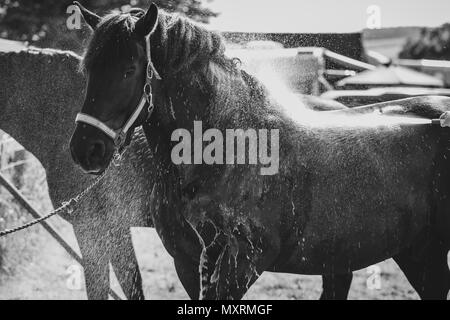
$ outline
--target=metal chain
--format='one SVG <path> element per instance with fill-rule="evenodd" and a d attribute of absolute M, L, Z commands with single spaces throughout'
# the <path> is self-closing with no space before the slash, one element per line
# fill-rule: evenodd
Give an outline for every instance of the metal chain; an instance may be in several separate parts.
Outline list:
<path fill-rule="evenodd" d="M 93 188 L 103 179 L 106 174 L 108 169 L 104 169 L 106 170 L 100 175 L 86 188 L 79 194 L 75 197 L 71 199 L 67 202 L 63 202 L 63 205 L 67 204 L 68 205 L 73 205 L 80 201 L 83 197 L 84 198 L 87 193 Z M 69 212 L 70 214 L 73 210 Z"/>
<path fill-rule="evenodd" d="M 21 226 L 15 228 L 9 229 L 4 230 L 0 232 L 0 237 L 2 237 L 22 230 L 37 224 L 57 214 L 64 212 L 71 214 L 74 210 L 77 203 L 84 198 L 86 194 L 102 180 L 106 174 L 107 170 L 105 170 L 102 174 L 95 179 L 89 186 L 76 196 L 70 199 L 69 201 L 63 202 L 61 206 L 42 217 L 34 220 Z"/>

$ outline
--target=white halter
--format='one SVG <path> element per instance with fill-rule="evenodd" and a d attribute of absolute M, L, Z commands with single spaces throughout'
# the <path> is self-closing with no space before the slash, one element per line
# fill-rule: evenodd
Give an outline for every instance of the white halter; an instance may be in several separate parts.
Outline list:
<path fill-rule="evenodd" d="M 87 114 L 82 113 L 78 113 L 75 120 L 76 123 L 85 123 L 94 127 L 102 131 L 113 140 L 116 147 L 120 148 L 124 146 L 127 134 L 141 113 L 147 102 L 148 104 L 148 118 L 152 114 L 154 107 L 153 103 L 151 82 L 154 75 L 158 80 L 162 80 L 152 62 L 151 57 L 150 34 L 145 38 L 147 59 L 146 76 L 146 82 L 143 89 L 143 95 L 135 110 L 130 117 L 125 123 L 122 128 L 115 130 L 111 128 L 96 118 Z"/>

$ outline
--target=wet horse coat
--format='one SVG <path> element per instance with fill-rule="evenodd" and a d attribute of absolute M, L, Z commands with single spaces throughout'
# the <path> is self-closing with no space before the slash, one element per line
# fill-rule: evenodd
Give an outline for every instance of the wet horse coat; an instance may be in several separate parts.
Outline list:
<path fill-rule="evenodd" d="M 0 127 L 17 140 L 40 161 L 46 171 L 50 197 L 55 207 L 81 191 L 95 179 L 83 174 L 71 161 L 67 146 L 70 130 L 74 126 L 73 119 L 83 96 L 85 81 L 84 75 L 77 71 L 81 58 L 70 52 L 47 49 L 33 49 L 26 51 L 0 54 L 0 68 L 5 71 L 0 78 L 0 85 L 3 89 L 0 98 L 1 111 Z M 130 227 L 153 227 L 148 198 L 153 184 L 153 175 L 152 157 L 143 133 L 141 132 L 134 137 L 119 167 L 112 167 L 107 175 L 78 206 L 75 212 L 61 216 L 73 225 L 83 258 L 87 295 L 89 299 L 106 299 L 109 287 L 108 262 L 110 261 L 127 298 L 132 299 L 144 299 L 139 269 L 131 240 Z M 311 107 L 328 110 L 344 108 L 338 104 L 313 99 L 314 103 Z M 324 297 L 336 297 L 330 283 Z M 345 298 L 348 289 L 338 297 Z M 310 97 L 303 97 L 309 102 Z"/>
<path fill-rule="evenodd" d="M 449 271 L 445 261 L 448 248 L 448 195 L 446 154 L 448 131 L 428 125 L 412 125 L 408 120 L 374 115 L 347 114 L 322 117 L 296 105 L 281 105 L 257 80 L 243 72 L 224 56 L 220 37 L 182 18 L 160 13 L 152 6 L 140 20 L 124 16 L 110 16 L 92 27 L 98 28 L 85 57 L 85 64 L 90 72 L 90 83 L 82 112 L 96 117 L 112 128 L 118 129 L 132 111 L 141 88 L 146 59 L 142 49 L 144 36 L 153 30 L 151 37 L 153 63 L 162 76 L 162 81 L 153 83 L 156 109 L 150 120 L 142 123 L 150 146 L 155 155 L 155 171 L 158 176 L 152 194 L 152 208 L 154 224 L 166 248 L 174 258 L 180 278 L 192 297 L 213 298 L 241 298 L 262 271 L 319 274 L 347 273 L 394 256 L 422 298 L 445 298 L 450 285 Z M 176 127 L 192 130 L 193 120 L 202 120 L 204 129 L 249 128 L 279 129 L 280 135 L 280 173 L 273 176 L 261 176 L 256 165 L 173 165 L 171 161 L 171 133 Z M 78 124 L 71 141 L 72 156 L 85 170 L 101 172 L 110 161 L 114 148 L 112 141 L 107 139 L 97 130 Z M 404 111 L 427 103 L 435 113 L 448 109 L 449 99 L 419 99 L 394 102 Z M 100 38 L 113 32 L 120 44 L 115 52 L 111 53 L 107 42 L 114 38 Z M 119 77 L 123 71 L 128 81 L 117 78 L 104 85 L 105 70 Z M 95 154 L 85 153 L 97 145 L 103 146 Z M 201 264 L 199 279 L 190 277 Z M 87 137 L 87 141 L 81 142 L 81 136 Z M 95 87 L 102 84 L 100 93 Z"/>

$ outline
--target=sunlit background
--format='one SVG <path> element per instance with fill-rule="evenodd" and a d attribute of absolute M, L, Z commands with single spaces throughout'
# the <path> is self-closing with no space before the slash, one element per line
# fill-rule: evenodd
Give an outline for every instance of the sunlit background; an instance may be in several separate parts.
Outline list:
<path fill-rule="evenodd" d="M 450 0 L 432 0 L 428 1 L 416 0 L 311 0 L 278 0 L 274 1 L 268 0 L 205 0 L 207 5 L 220 14 L 217 18 L 212 18 L 210 23 L 212 28 L 223 31 L 294 32 L 350 32 L 359 31 L 367 27 L 368 14 L 367 9 L 372 5 L 378 6 L 381 10 L 381 27 L 411 26 L 429 26 L 434 27 L 450 21 Z"/>

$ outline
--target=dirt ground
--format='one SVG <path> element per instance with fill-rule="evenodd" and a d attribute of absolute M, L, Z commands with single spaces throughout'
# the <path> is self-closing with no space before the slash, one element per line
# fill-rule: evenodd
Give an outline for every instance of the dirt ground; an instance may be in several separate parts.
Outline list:
<path fill-rule="evenodd" d="M 0 239 L 0 258 L 2 258 L 0 272 L 0 299 L 86 299 L 82 270 L 78 265 L 41 226 L 35 226 L 27 230 Z M 172 258 L 168 255 L 154 229 L 134 228 L 132 234 L 140 268 L 143 278 L 146 299 L 189 299 L 176 275 Z M 417 299 L 419 298 L 393 260 L 387 260 L 372 268 L 361 270 L 355 273 L 348 299 Z M 266 271 L 243 298 L 260 300 L 273 299 L 318 299 L 321 292 L 321 277 L 270 273 Z M 32 166 L 27 172 L 27 181 L 32 181 L 25 187 L 25 195 L 38 210 L 44 213 L 52 209 L 46 190 L 45 177 L 40 166 Z M 0 207 L 3 216 L 17 216 L 19 220 L 12 223 L 12 225 L 21 224 L 29 219 L 6 193 L 0 190 Z M 78 249 L 71 225 L 58 217 L 53 217 L 49 221 L 63 236 L 71 246 Z M 113 276 L 112 287 L 121 292 Z M 374 272 L 379 271 L 379 283 L 370 280 L 378 280 Z M 0 223 L 1 230 L 6 227 Z"/>
<path fill-rule="evenodd" d="M 7 250 L 6 257 L 0 282 L 0 299 L 86 299 L 84 288 L 75 288 L 70 285 L 71 270 L 78 267 L 73 259 L 40 227 L 33 227 L 35 229 L 11 236 L 8 241 L 14 242 L 15 252 Z M 154 229 L 135 228 L 132 233 L 144 282 L 145 295 L 147 299 L 189 299 L 177 278 L 171 257 L 165 251 Z M 317 276 L 307 276 L 267 273 L 263 274 L 246 295 L 244 299 L 317 299 L 321 291 L 321 279 Z M 392 259 L 379 264 L 380 269 L 380 288 L 368 287 L 367 283 L 371 278 L 372 271 L 366 269 L 356 272 L 349 296 L 350 299 L 417 299 L 418 297 Z M 75 240 L 70 226 L 60 221 L 56 221 L 56 225 L 70 243 L 75 245 Z M 113 278 L 113 288 L 119 290 L 117 283 Z"/>

